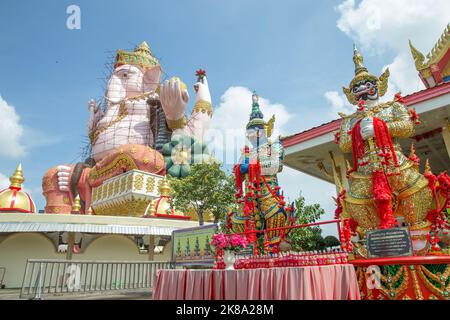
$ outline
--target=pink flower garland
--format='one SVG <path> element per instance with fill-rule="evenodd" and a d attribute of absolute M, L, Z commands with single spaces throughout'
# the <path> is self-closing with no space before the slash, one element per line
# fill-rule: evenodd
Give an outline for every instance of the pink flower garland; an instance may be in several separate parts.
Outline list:
<path fill-rule="evenodd" d="M 246 237 L 242 237 L 238 235 L 234 235 L 228 236 L 222 233 L 218 233 L 213 235 L 211 243 L 212 246 L 219 250 L 227 250 L 238 251 L 246 247 L 248 244 Z"/>

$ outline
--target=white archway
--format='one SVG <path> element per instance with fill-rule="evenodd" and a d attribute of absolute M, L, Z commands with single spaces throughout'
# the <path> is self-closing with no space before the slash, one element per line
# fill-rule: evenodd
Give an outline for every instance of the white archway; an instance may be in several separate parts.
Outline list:
<path fill-rule="evenodd" d="M 16 233 L 9 236 L 0 243 L 0 267 L 5 267 L 6 271 L 4 281 L 6 288 L 21 288 L 27 259 L 64 259 L 66 255 L 57 253 L 54 244 L 46 235 L 39 233 Z"/>

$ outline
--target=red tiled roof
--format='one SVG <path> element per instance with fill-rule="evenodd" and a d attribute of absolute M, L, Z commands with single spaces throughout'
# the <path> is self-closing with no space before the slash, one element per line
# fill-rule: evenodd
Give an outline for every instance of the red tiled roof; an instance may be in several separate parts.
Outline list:
<path fill-rule="evenodd" d="M 281 140 L 282 144 L 285 148 L 302 142 L 307 141 L 319 136 L 338 130 L 341 124 L 342 119 L 337 119 L 321 125 L 289 136 L 283 137 Z M 425 101 L 450 92 L 450 82 L 431 88 L 422 90 L 406 96 L 403 98 L 407 106 L 411 106 L 420 102 Z"/>

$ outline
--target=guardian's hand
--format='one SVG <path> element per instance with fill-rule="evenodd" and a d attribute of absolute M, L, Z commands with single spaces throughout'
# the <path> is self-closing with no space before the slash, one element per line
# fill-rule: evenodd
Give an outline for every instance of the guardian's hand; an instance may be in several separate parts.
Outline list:
<path fill-rule="evenodd" d="M 361 127 L 361 135 L 364 141 L 375 136 L 373 122 L 373 118 L 364 118 L 361 122 L 360 129 Z"/>

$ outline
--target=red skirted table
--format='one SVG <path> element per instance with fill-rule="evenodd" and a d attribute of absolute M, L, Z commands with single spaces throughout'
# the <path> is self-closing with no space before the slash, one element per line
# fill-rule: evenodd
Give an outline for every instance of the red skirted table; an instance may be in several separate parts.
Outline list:
<path fill-rule="evenodd" d="M 159 270 L 153 290 L 153 299 L 158 300 L 303 300 L 360 300 L 360 294 L 354 267 L 350 264 L 339 264 L 335 265 L 257 269 L 223 270 Z"/>

